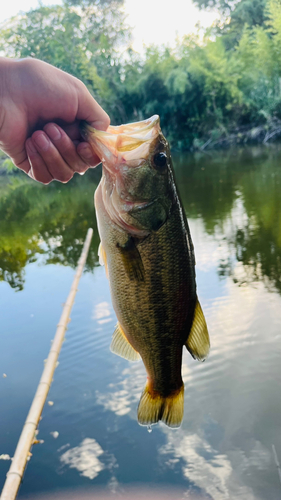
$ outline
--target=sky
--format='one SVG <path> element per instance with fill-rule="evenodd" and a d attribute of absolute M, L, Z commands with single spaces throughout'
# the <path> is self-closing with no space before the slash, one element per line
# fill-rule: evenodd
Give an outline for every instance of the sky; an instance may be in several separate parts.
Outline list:
<path fill-rule="evenodd" d="M 207 12 L 201 12 L 193 5 L 192 0 L 173 0 L 169 3 L 170 7 L 165 7 L 163 0 L 125 0 L 125 11 L 127 15 L 127 22 L 133 29 L 133 48 L 138 51 L 142 51 L 143 44 L 147 45 L 152 44 L 166 44 L 173 45 L 177 36 L 181 37 L 194 31 L 196 23 L 200 21 L 201 25 L 206 27 L 212 24 L 216 17 L 215 13 Z M 2 4 L 0 11 L 0 23 L 21 11 L 27 11 L 38 6 L 38 0 L 11 0 Z M 60 3 L 60 0 L 43 0 L 43 5 L 48 5 Z"/>

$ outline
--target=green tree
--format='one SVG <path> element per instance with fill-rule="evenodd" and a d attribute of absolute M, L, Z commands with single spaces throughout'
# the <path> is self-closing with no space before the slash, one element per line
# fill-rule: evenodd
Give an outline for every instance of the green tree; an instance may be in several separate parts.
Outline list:
<path fill-rule="evenodd" d="M 230 14 L 230 18 L 228 23 L 226 23 L 222 31 L 224 34 L 224 43 L 228 49 L 233 49 L 239 41 L 246 26 L 251 28 L 258 27 L 265 27 L 267 16 L 266 8 L 267 2 L 266 0 L 241 0 Z"/>
<path fill-rule="evenodd" d="M 217 10 L 223 20 L 227 21 L 228 26 L 234 29 L 236 28 L 242 30 L 245 24 L 250 26 L 263 25 L 265 21 L 265 14 L 266 0 L 194 0 L 194 3 L 201 9 Z"/>
<path fill-rule="evenodd" d="M 17 16 L 8 21 L 2 28 L 0 34 L 0 49 L 9 57 L 36 57 L 72 74 L 83 81 L 106 109 L 112 107 L 112 81 L 119 78 L 120 64 L 120 50 L 121 45 L 128 42 L 129 32 L 125 25 L 125 17 L 121 8 L 123 3 L 119 0 L 104 1 L 94 0 L 90 1 L 78 0 L 68 0 L 62 6 L 40 7 L 25 14 Z"/>
<path fill-rule="evenodd" d="M 217 23 L 217 28 L 214 32 L 219 35 L 224 34 L 224 39 L 223 39 L 227 49 L 233 49 L 241 37 L 245 26 L 251 27 L 260 26 L 265 26 L 266 20 L 267 20 L 266 9 L 267 0 L 194 0 L 194 3 L 201 9 L 209 9 L 218 11 L 220 18 Z"/>
<path fill-rule="evenodd" d="M 195 5 L 196 5 L 201 9 L 217 10 L 222 16 L 224 16 L 229 15 L 231 11 L 235 5 L 239 0 L 194 0 Z"/>
<path fill-rule="evenodd" d="M 281 0 L 195 0 L 201 8 L 217 8 L 223 19 L 217 26 L 206 31 L 202 39 L 202 33 L 187 36 L 173 49 L 166 47 L 148 47 L 144 58 L 127 48 L 130 38 L 130 32 L 126 27 L 121 0 L 65 0 L 63 6 L 42 7 L 12 19 L 5 24 L 0 32 L 0 49 L 8 56 L 27 57 L 38 57 L 82 79 L 111 117 L 112 123 L 116 124 L 143 119 L 155 113 L 160 115 L 162 128 L 174 149 L 202 148 L 207 143 L 230 137 L 234 130 L 240 135 L 240 128 L 263 127 L 270 129 L 281 117 Z"/>

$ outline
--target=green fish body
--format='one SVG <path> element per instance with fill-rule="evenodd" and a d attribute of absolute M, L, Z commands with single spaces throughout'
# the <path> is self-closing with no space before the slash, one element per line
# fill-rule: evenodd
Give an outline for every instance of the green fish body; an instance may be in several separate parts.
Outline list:
<path fill-rule="evenodd" d="M 168 143 L 161 133 L 158 115 L 139 123 L 109 128 L 107 132 L 98 132 L 86 125 L 83 134 L 103 160 L 103 176 L 95 194 L 95 201 L 101 244 L 99 251 L 100 261 L 104 263 L 109 281 L 113 306 L 118 320 L 111 344 L 111 351 L 133 361 L 142 358 L 149 378 L 141 398 L 138 410 L 138 422 L 143 425 L 150 425 L 161 420 L 171 427 L 179 427 L 183 417 L 184 388 L 181 374 L 182 352 L 184 344 L 195 359 L 204 360 L 209 350 L 209 338 L 205 320 L 196 294 L 195 262 L 192 242 L 185 214 L 177 193 Z"/>

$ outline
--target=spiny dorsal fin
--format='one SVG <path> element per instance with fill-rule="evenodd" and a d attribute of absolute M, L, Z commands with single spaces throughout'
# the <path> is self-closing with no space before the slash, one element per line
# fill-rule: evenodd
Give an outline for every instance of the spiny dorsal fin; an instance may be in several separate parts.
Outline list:
<path fill-rule="evenodd" d="M 110 348 L 111 352 L 112 352 L 130 361 L 137 361 L 141 359 L 139 354 L 131 345 L 127 339 L 120 324 L 118 322 L 114 331 Z"/>
<path fill-rule="evenodd" d="M 103 247 L 101 241 L 98 249 L 99 263 L 101 266 L 105 266 L 105 268 L 107 279 L 108 277 L 108 270 L 106 254 Z"/>
<path fill-rule="evenodd" d="M 194 313 L 194 317 L 192 327 L 186 343 L 186 347 L 190 353 L 194 358 L 199 360 L 204 361 L 208 355 L 210 347 L 210 343 L 208 331 L 204 315 L 199 302 L 197 298 L 197 300 Z"/>
<path fill-rule="evenodd" d="M 177 392 L 163 398 L 159 393 L 155 393 L 151 394 L 149 390 L 148 384 L 147 384 L 141 397 L 138 408 L 138 421 L 140 425 L 149 425 L 154 424 L 161 420 L 168 426 L 174 428 L 180 427 L 183 418 L 184 406 L 184 387 L 183 383 L 181 387 Z"/>

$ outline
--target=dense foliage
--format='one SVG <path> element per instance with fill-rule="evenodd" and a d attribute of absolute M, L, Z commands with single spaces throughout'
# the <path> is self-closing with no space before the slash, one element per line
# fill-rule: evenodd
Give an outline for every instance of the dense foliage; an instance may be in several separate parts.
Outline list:
<path fill-rule="evenodd" d="M 9 20 L 0 30 L 0 49 L 8 56 L 24 57 L 28 56 L 37 57 L 53 64 L 82 79 L 110 115 L 113 123 L 142 119 L 156 113 L 160 115 L 163 130 L 170 140 L 173 147 L 180 150 L 204 147 L 225 141 L 235 136 L 236 142 L 268 139 L 280 133 L 281 107 L 281 0 L 194 0 L 200 8 L 216 8 L 220 15 L 220 20 L 204 34 L 199 27 L 197 34 L 184 37 L 175 48 L 163 47 L 148 47 L 143 58 L 129 48 L 130 31 L 126 26 L 121 0 L 65 0 L 63 6 L 41 7 Z"/>

